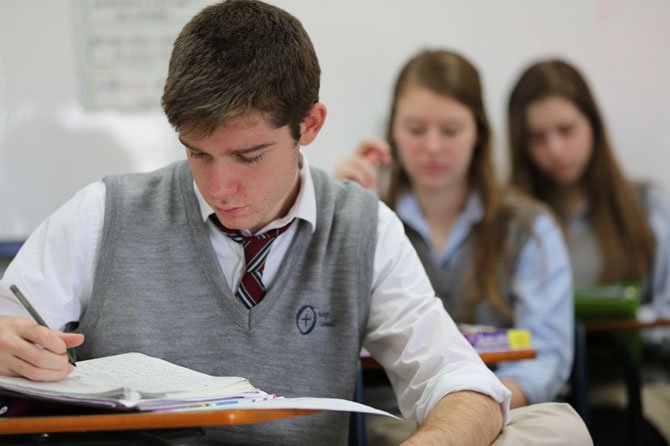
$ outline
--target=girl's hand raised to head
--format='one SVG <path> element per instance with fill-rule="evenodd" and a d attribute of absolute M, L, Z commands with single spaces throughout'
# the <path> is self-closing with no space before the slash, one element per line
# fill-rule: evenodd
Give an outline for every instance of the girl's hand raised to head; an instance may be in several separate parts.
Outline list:
<path fill-rule="evenodd" d="M 376 169 L 378 165 L 387 166 L 391 163 L 391 152 L 389 144 L 385 140 L 378 138 L 368 138 L 361 141 L 356 149 L 352 154 L 337 165 L 335 171 L 335 177 L 339 179 L 349 179 L 357 182 L 366 188 L 371 189 L 376 188 L 378 181 L 378 173 Z"/>

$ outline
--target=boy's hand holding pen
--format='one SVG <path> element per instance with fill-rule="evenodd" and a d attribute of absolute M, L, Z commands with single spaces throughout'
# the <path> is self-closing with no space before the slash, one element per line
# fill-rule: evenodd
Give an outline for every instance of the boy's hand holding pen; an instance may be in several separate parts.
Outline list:
<path fill-rule="evenodd" d="M 10 289 L 15 295 L 20 302 L 31 315 L 36 322 L 41 326 L 48 327 L 46 323 L 18 288 L 16 285 L 11 285 Z M 75 353 L 73 348 L 67 348 L 67 352 L 68 358 L 69 363 L 76 367 L 76 358 Z"/>

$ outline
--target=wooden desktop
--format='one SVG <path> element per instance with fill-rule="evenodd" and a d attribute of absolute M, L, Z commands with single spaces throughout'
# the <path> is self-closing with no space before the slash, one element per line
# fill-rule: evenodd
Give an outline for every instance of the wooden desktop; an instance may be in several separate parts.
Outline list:
<path fill-rule="evenodd" d="M 532 349 L 514 349 L 490 352 L 480 352 L 479 354 L 485 364 L 490 365 L 505 361 L 513 361 L 529 359 L 534 359 L 537 353 L 536 350 L 531 348 Z M 382 366 L 373 358 L 368 354 L 362 353 L 360 359 L 363 370 L 381 370 Z"/>
<path fill-rule="evenodd" d="M 98 431 L 137 430 L 158 429 L 173 429 L 177 428 L 251 424 L 279 419 L 316 414 L 321 410 L 293 409 L 227 409 L 221 410 L 178 412 L 143 412 L 95 415 L 45 416 L 17 417 L 0 419 L 0 435 L 42 433 Z"/>

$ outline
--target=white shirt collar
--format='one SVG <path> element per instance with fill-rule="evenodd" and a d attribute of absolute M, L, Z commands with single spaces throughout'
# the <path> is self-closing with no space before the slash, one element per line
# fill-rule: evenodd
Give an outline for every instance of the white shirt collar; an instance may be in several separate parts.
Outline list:
<path fill-rule="evenodd" d="M 302 161 L 302 165 L 299 173 L 300 177 L 300 189 L 295 201 L 286 215 L 269 223 L 258 232 L 263 232 L 267 230 L 284 226 L 292 220 L 298 218 L 304 220 L 310 224 L 313 232 L 316 224 L 316 201 L 315 192 L 308 161 L 304 154 L 301 150 Z M 208 221 L 209 216 L 215 212 L 207 202 L 206 202 L 194 181 L 194 191 L 199 205 L 201 216 L 204 222 Z M 244 233 L 248 231 L 241 231 Z"/>

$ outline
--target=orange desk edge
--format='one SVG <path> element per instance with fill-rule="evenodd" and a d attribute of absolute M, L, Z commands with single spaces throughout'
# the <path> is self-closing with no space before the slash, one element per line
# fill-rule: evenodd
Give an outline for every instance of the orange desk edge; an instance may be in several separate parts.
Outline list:
<path fill-rule="evenodd" d="M 300 409 L 246 409 L 230 410 L 214 411 L 174 412 L 141 412 L 114 414 L 61 416 L 19 417 L 0 419 L 0 435 L 42 433 L 100 431 L 109 431 L 151 429 L 164 429 L 248 424 L 320 413 L 322 410 Z"/>
<path fill-rule="evenodd" d="M 520 349 L 516 350 L 510 350 L 506 351 L 494 352 L 478 353 L 484 362 L 489 365 L 504 361 L 512 361 L 529 359 L 533 359 L 536 357 L 537 353 L 535 349 Z"/>
<path fill-rule="evenodd" d="M 508 350 L 495 352 L 478 353 L 484 362 L 489 365 L 504 361 L 512 361 L 530 359 L 534 359 L 537 354 L 536 350 L 531 348 L 531 349 Z M 375 359 L 370 356 L 361 356 L 360 358 L 363 370 L 373 370 L 382 368 L 380 364 Z"/>
<path fill-rule="evenodd" d="M 662 327 L 670 327 L 670 319 L 659 319 L 648 321 L 641 321 L 637 319 L 623 319 L 619 320 L 595 320 L 583 321 L 587 332 L 589 333 L 604 332 L 620 331 L 644 329 L 648 329 Z"/>

